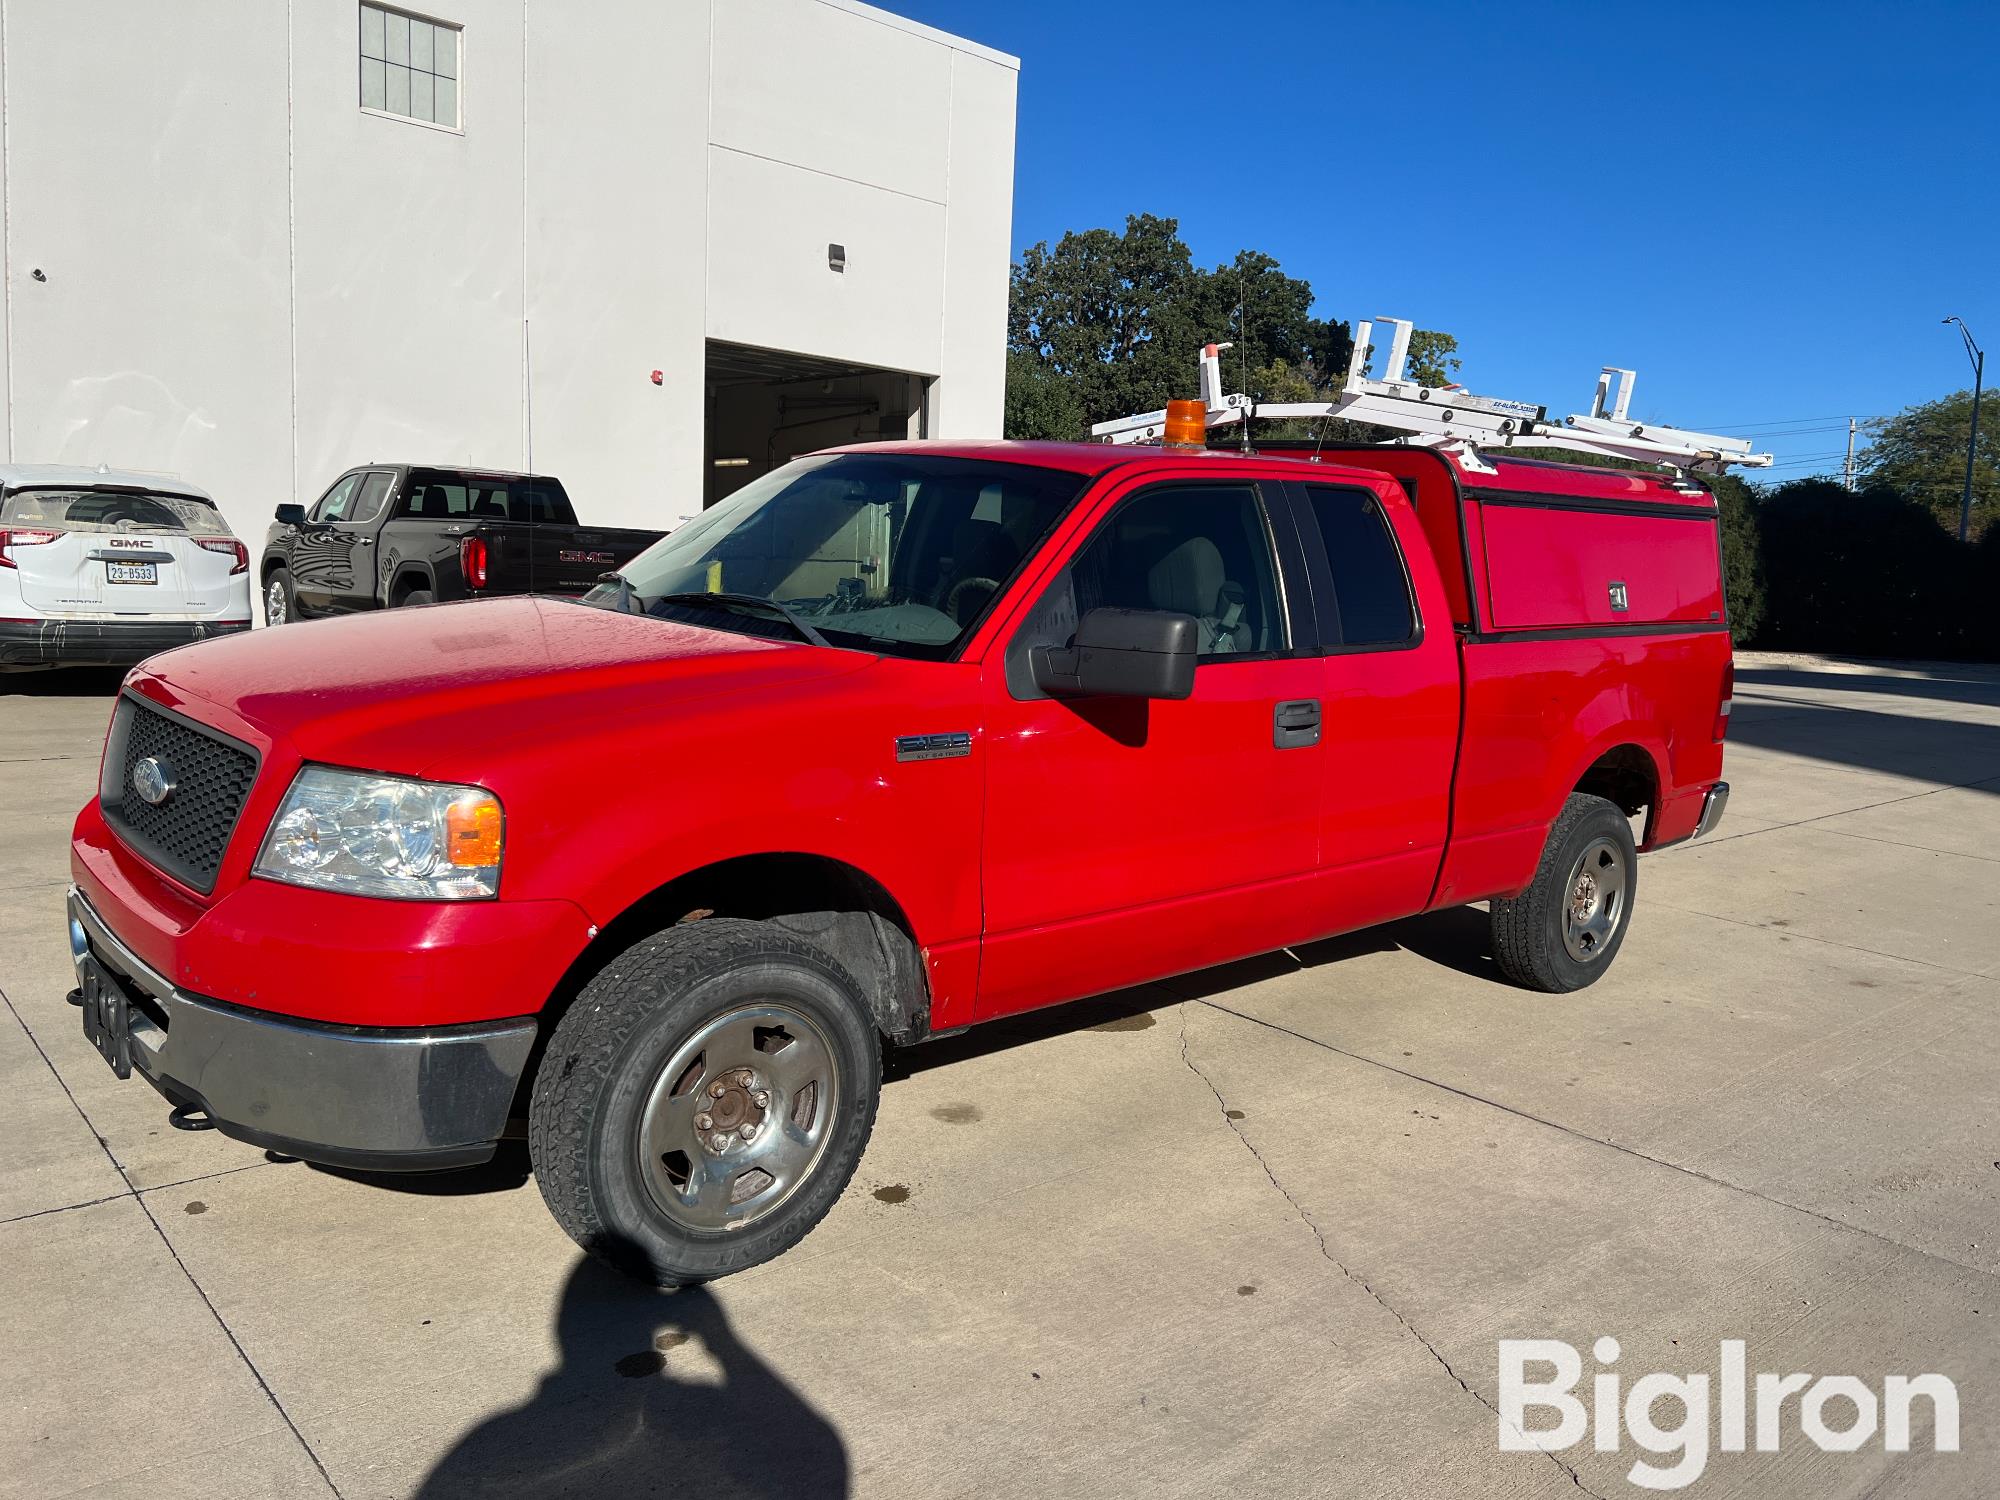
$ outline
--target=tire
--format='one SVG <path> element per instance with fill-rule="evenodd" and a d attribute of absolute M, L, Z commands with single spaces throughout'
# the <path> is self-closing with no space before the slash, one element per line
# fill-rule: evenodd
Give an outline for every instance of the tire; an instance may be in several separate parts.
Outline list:
<path fill-rule="evenodd" d="M 859 986 L 828 952 L 769 923 L 711 917 L 671 928 L 635 943 L 587 984 L 556 1028 L 534 1078 L 529 1111 L 529 1148 L 538 1185 L 554 1218 L 583 1249 L 637 1278 L 663 1288 L 694 1284 L 762 1264 L 795 1245 L 824 1217 L 850 1181 L 872 1130 L 880 1091 L 882 1046 Z"/>
<path fill-rule="evenodd" d="M 435 602 L 435 593 L 430 590 L 414 590 L 404 595 L 396 607 L 411 607 L 431 604 Z"/>
<path fill-rule="evenodd" d="M 280 567 L 273 570 L 266 580 L 264 594 L 265 622 L 268 627 L 297 621 L 299 617 L 291 576 L 285 568 Z"/>
<path fill-rule="evenodd" d="M 1599 796 L 1572 793 L 1552 826 L 1532 883 L 1518 898 L 1495 898 L 1490 904 L 1493 946 L 1498 968 L 1514 983 L 1545 993 L 1567 993 L 1593 984 L 1612 964 L 1628 930 L 1637 887 L 1637 854 L 1628 820 L 1616 805 Z"/>

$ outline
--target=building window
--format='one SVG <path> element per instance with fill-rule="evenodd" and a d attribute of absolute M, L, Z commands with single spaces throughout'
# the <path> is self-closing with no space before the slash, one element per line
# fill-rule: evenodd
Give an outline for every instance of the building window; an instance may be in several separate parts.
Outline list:
<path fill-rule="evenodd" d="M 460 128 L 461 27 L 421 18 L 365 2 L 360 5 L 360 98 L 361 108 L 453 129 Z"/>

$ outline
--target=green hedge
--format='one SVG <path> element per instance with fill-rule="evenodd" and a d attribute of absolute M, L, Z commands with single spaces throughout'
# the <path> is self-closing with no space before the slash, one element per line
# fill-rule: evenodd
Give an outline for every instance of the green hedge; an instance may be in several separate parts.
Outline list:
<path fill-rule="evenodd" d="M 1961 659 L 2000 659 L 2000 527 L 1990 527 L 1979 543 L 1962 544 L 1924 507 L 1885 487 L 1853 493 L 1831 480 L 1804 480 L 1749 499 L 1753 542 L 1734 537 L 1739 555 L 1750 551 L 1756 601 L 1744 611 L 1757 623 L 1737 637 L 1762 647 L 1873 656 Z M 1732 592 L 1731 615 L 1739 608 Z"/>

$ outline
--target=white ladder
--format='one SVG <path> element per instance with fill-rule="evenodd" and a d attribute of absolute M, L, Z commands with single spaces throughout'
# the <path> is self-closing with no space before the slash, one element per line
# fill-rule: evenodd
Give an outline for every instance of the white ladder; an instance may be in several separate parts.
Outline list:
<path fill-rule="evenodd" d="M 1750 440 L 1630 421 L 1628 413 L 1636 377 L 1633 370 L 1606 365 L 1599 376 L 1591 411 L 1550 422 L 1544 406 L 1476 395 L 1456 387 L 1426 388 L 1405 377 L 1413 324 L 1405 319 L 1382 318 L 1392 331 L 1384 379 L 1369 378 L 1366 368 L 1374 322 L 1356 326 L 1352 358 L 1342 390 L 1329 402 L 1258 403 L 1242 393 L 1223 393 L 1220 356 L 1230 343 L 1208 343 L 1200 355 L 1199 392 L 1209 429 L 1256 421 L 1343 419 L 1403 432 L 1411 445 L 1453 449 L 1467 465 L 1482 468 L 1481 450 L 1553 448 L 1660 464 L 1673 469 L 1721 472 L 1728 466 L 1768 467 L 1773 455 L 1752 452 Z M 1092 437 L 1118 445 L 1158 441 L 1168 414 L 1160 410 L 1093 424 Z"/>

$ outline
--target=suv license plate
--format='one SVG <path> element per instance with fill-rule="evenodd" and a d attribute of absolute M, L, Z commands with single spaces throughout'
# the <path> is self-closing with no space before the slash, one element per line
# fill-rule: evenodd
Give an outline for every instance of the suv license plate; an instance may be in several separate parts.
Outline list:
<path fill-rule="evenodd" d="M 81 978 L 83 1025 L 87 1038 L 120 1079 L 129 1078 L 132 1071 L 130 1026 L 130 1002 L 120 986 L 94 958 L 87 956 L 82 960 Z"/>
<path fill-rule="evenodd" d="M 140 584 L 151 585 L 157 583 L 157 564 L 152 562 L 135 563 L 107 562 L 107 582 L 117 584 Z"/>

